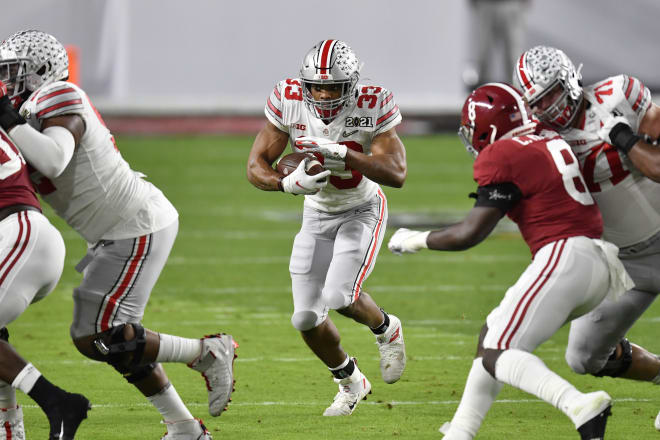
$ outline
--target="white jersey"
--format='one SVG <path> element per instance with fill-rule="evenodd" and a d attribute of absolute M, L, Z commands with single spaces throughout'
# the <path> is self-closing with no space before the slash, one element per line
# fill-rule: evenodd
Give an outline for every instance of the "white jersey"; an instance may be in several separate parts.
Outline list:
<path fill-rule="evenodd" d="M 30 176 L 42 197 L 67 223 L 91 244 L 103 239 L 118 239 L 129 238 L 153 232 L 171 223 L 179 216 L 158 188 L 142 179 L 143 175 L 132 170 L 117 148 L 113 137 L 87 96 L 80 88 L 70 82 L 55 82 L 36 90 L 19 110 L 31 126 L 40 131 L 42 120 L 60 115 L 75 114 L 81 116 L 85 124 L 85 131 L 74 151 L 73 156 L 64 171 L 57 178 L 48 179 L 36 170 Z M 150 221 L 137 221 L 137 217 Z"/>
<path fill-rule="evenodd" d="M 266 104 L 265 113 L 270 122 L 289 135 L 293 151 L 297 151 L 294 142 L 296 138 L 303 136 L 311 136 L 324 138 L 345 145 L 350 149 L 369 155 L 371 154 L 371 144 L 374 137 L 398 125 L 401 121 L 402 117 L 390 91 L 376 86 L 356 85 L 357 96 L 353 105 L 339 113 L 330 123 L 326 124 L 309 111 L 304 102 L 300 79 L 286 79 L 276 85 Z M 373 199 L 380 186 L 355 170 L 347 169 L 342 171 L 332 171 L 328 185 L 316 194 L 305 196 L 305 205 L 324 212 L 338 212 L 345 211 Z"/>
<path fill-rule="evenodd" d="M 644 241 L 660 231 L 660 185 L 642 175 L 625 155 L 621 153 L 598 137 L 597 132 L 602 126 L 603 121 L 613 113 L 619 114 L 626 118 L 634 132 L 638 132 L 641 121 L 652 103 L 650 92 L 637 78 L 619 74 L 584 88 L 584 97 L 587 102 L 584 122 L 577 128 L 572 128 L 560 134 L 570 144 L 580 163 L 584 178 L 589 190 L 600 208 L 604 224 L 604 238 L 620 247 L 625 247 Z"/>

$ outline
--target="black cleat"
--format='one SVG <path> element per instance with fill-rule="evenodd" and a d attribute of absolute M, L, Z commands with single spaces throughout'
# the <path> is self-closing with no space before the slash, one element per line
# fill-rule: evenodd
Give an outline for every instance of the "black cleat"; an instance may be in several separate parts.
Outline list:
<path fill-rule="evenodd" d="M 88 399 L 79 394 L 66 393 L 58 403 L 54 406 L 52 410 L 46 413 L 50 424 L 50 429 L 49 440 L 74 440 L 75 433 L 82 421 L 87 417 L 87 413 L 91 408 L 91 404 Z"/>
<path fill-rule="evenodd" d="M 603 440 L 606 427 L 607 419 L 611 414 L 611 404 L 605 408 L 605 409 L 582 425 L 577 429 L 581 436 L 581 440 Z"/>

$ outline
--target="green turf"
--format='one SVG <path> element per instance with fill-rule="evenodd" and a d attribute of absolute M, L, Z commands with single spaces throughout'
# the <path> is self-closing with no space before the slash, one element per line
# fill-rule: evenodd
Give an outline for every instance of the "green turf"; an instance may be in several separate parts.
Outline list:
<path fill-rule="evenodd" d="M 158 331 L 190 337 L 221 331 L 232 333 L 240 343 L 236 365 L 237 384 L 231 409 L 218 419 L 208 416 L 203 378 L 183 365 L 167 365 L 169 377 L 195 416 L 203 418 L 216 439 L 381 439 L 385 438 L 440 439 L 437 428 L 451 417 L 460 398 L 476 343 L 476 336 L 486 316 L 529 262 L 529 252 L 517 233 L 501 232 L 470 251 L 459 253 L 424 252 L 399 258 L 382 249 L 376 266 L 365 287 L 382 307 L 400 317 L 404 324 L 409 362 L 402 380 L 390 386 L 380 380 L 376 344 L 367 329 L 333 313 L 347 351 L 359 359 L 360 367 L 373 383 L 373 394 L 348 418 L 325 418 L 320 416 L 337 390 L 324 366 L 308 351 L 289 321 L 292 308 L 287 265 L 293 237 L 298 228 L 303 198 L 259 191 L 246 181 L 245 163 L 253 139 L 244 137 L 168 137 L 147 138 L 119 137 L 118 143 L 125 158 L 164 191 L 180 212 L 180 232 L 169 262 L 151 297 L 143 324 Z M 61 282 L 49 298 L 33 306 L 10 327 L 12 343 L 50 379 L 68 390 L 84 392 L 95 406 L 76 438 L 97 440 L 158 439 L 165 431 L 159 416 L 146 400 L 106 365 L 88 361 L 76 352 L 67 335 L 72 312 L 71 292 L 81 278 L 72 268 L 85 251 L 84 242 L 59 220 L 53 219 L 67 241 L 67 263 Z M 404 138 L 408 156 L 409 176 L 403 189 L 386 188 L 393 223 L 404 212 L 454 218 L 469 209 L 472 203 L 466 195 L 475 188 L 471 178 L 471 161 L 454 136 Z M 585 391 L 605 388 L 616 400 L 608 432 L 608 439 L 657 438 L 652 422 L 660 406 L 657 388 L 648 384 L 572 375 L 562 358 L 567 334 L 566 328 L 536 351 L 550 367 Z M 520 391 L 506 386 L 488 415 L 478 439 L 577 439 L 570 421 L 557 410 Z M 660 350 L 657 337 L 660 306 L 654 304 L 630 334 L 631 339 L 656 351 Z M 26 431 L 30 439 L 47 438 L 47 420 L 29 398 L 19 393 L 19 401 L 25 405 Z"/>

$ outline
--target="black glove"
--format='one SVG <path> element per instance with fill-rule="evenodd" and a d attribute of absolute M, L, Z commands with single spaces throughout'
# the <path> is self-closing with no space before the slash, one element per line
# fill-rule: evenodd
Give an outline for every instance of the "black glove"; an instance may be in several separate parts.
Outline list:
<path fill-rule="evenodd" d="M 4 95 L 5 96 L 0 97 L 0 126 L 7 132 L 12 128 L 17 125 L 26 123 L 26 121 L 18 112 L 13 106 L 8 96 Z"/>

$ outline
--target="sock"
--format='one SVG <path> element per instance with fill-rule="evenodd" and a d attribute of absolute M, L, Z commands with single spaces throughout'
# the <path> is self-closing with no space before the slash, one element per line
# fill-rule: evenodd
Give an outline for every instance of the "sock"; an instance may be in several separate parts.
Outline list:
<path fill-rule="evenodd" d="M 480 357 L 473 360 L 473 364 L 468 376 L 463 394 L 459 405 L 451 421 L 449 430 L 445 435 L 447 439 L 472 439 L 477 433 L 487 413 L 503 385 L 490 375 L 483 366 L 482 358 Z"/>
<path fill-rule="evenodd" d="M 66 395 L 65 391 L 51 383 L 42 376 L 39 376 L 37 380 L 32 387 L 28 394 L 41 408 L 48 416 L 49 410 L 59 404 L 62 398 Z"/>
<path fill-rule="evenodd" d="M 11 385 L 15 388 L 19 389 L 26 394 L 30 393 L 38 379 L 42 376 L 40 372 L 29 362 L 19 373 L 14 379 Z"/>
<path fill-rule="evenodd" d="M 163 389 L 154 395 L 146 397 L 162 416 L 165 422 L 174 422 L 192 419 L 194 418 L 183 402 L 172 384 L 168 383 Z"/>
<path fill-rule="evenodd" d="M 547 368 L 541 359 L 530 353 L 515 349 L 510 349 L 503 352 L 496 362 L 495 371 L 498 380 L 518 388 L 535 396 L 551 404 L 568 415 L 568 409 L 571 402 L 583 395 L 574 386 Z"/>
<path fill-rule="evenodd" d="M 343 379 L 351 376 L 353 373 L 356 367 L 354 360 L 347 355 L 346 360 L 342 364 L 337 367 L 333 368 L 329 368 L 334 377 L 338 379 Z"/>
<path fill-rule="evenodd" d="M 377 327 L 373 328 L 370 328 L 373 333 L 377 335 L 384 334 L 388 327 L 390 322 L 389 315 L 381 309 L 381 311 L 383 314 L 384 319 L 382 324 Z"/>
<path fill-rule="evenodd" d="M 159 350 L 156 358 L 156 362 L 177 362 L 190 363 L 200 356 L 202 347 L 202 341 L 199 339 L 192 339 L 164 334 L 159 334 L 160 339 Z"/>
<path fill-rule="evenodd" d="M 17 407 L 16 395 L 15 390 L 11 385 L 5 382 L 0 380 L 0 409 L 12 409 Z"/>

